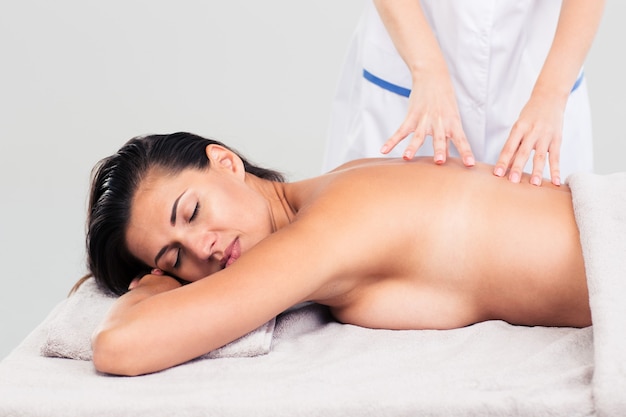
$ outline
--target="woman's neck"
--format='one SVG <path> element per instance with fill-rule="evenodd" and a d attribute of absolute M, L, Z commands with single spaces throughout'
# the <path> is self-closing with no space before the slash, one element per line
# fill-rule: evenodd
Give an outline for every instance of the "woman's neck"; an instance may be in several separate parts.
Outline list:
<path fill-rule="evenodd" d="M 267 202 L 268 208 L 272 222 L 272 226 L 274 232 L 291 223 L 295 218 L 297 211 L 290 202 L 287 197 L 285 189 L 286 183 L 271 181 L 259 178 L 248 173 L 245 180 L 248 185 L 262 195 Z"/>

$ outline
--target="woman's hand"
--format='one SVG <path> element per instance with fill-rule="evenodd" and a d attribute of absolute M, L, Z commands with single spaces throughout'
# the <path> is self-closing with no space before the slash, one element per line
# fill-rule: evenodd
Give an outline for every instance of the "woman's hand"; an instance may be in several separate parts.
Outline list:
<path fill-rule="evenodd" d="M 169 276 L 159 269 L 153 269 L 151 273 L 139 278 L 139 277 L 132 280 L 129 286 L 129 291 L 131 291 L 140 288 L 145 289 L 153 295 L 157 293 L 168 291 L 177 288 L 181 286 L 180 282 Z"/>
<path fill-rule="evenodd" d="M 409 99 L 408 111 L 404 121 L 399 128 L 385 143 L 381 149 L 382 154 L 387 154 L 400 142 L 412 133 L 413 135 L 403 154 L 403 159 L 410 160 L 424 143 L 426 136 L 433 136 L 434 163 L 444 164 L 449 153 L 449 140 L 453 142 L 466 166 L 475 166 L 475 159 L 463 129 L 453 88 L 451 81 L 447 75 L 447 70 L 428 76 L 421 76 L 415 79 Z"/>
<path fill-rule="evenodd" d="M 510 167 L 509 178 L 512 182 L 520 182 L 522 169 L 530 157 L 531 151 L 535 151 L 530 182 L 536 185 L 541 185 L 542 174 L 546 159 L 549 158 L 551 182 L 557 186 L 561 183 L 559 163 L 564 112 L 567 100 L 577 79 L 600 22 L 604 7 L 605 0 L 563 0 L 556 32 L 550 49 L 534 87 L 530 98 L 512 129 L 494 169 L 494 175 L 503 176 Z"/>
<path fill-rule="evenodd" d="M 411 73 L 412 85 L 407 114 L 399 129 L 388 139 L 381 149 L 382 154 L 387 154 L 400 142 L 413 132 L 413 136 L 403 154 L 405 160 L 412 159 L 417 151 L 423 144 L 426 136 L 433 136 L 434 162 L 441 164 L 445 162 L 448 154 L 448 140 L 453 141 L 465 165 L 472 166 L 476 163 L 463 129 L 453 86 L 446 63 L 436 38 L 430 27 L 419 2 L 412 0 L 397 0 L 393 1 L 375 0 L 377 10 L 395 46 Z"/>
<path fill-rule="evenodd" d="M 553 99 L 544 95 L 533 94 L 528 102 L 522 110 L 518 119 L 514 125 L 496 163 L 494 170 L 494 175 L 503 177 L 509 169 L 508 177 L 511 182 L 520 183 L 524 166 L 530 158 L 531 152 L 534 151 L 532 173 L 530 177 L 530 183 L 540 187 L 542 181 L 544 168 L 547 160 L 549 165 L 551 182 L 557 186 L 561 184 L 559 162 L 562 139 L 563 117 L 565 105 L 563 99 Z"/>
<path fill-rule="evenodd" d="M 150 274 L 134 279 L 129 286 L 129 291 L 118 298 L 106 315 L 103 321 L 94 332 L 92 336 L 93 363 L 100 372 L 134 375 L 141 373 L 134 370 L 138 360 L 131 358 L 131 354 L 136 350 L 137 340 L 145 339 L 147 335 L 163 323 L 150 320 L 150 308 L 146 309 L 144 302 L 149 302 L 153 296 L 181 287 L 181 284 L 175 279 L 166 275 L 160 270 L 152 270 Z M 149 349 L 144 348 L 139 351 L 146 356 Z"/>

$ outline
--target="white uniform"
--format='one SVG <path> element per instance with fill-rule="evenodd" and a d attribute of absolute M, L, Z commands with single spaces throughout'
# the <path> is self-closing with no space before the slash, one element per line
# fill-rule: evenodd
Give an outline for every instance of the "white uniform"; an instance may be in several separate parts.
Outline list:
<path fill-rule="evenodd" d="M 480 161 L 495 164 L 513 125 L 527 101 L 552 43 L 562 2 L 554 0 L 422 0 L 421 5 L 446 60 L 454 87 L 464 130 L 476 159 Z M 323 169 L 327 171 L 351 159 L 381 156 L 379 151 L 385 141 L 399 128 L 407 113 L 408 95 L 412 86 L 410 72 L 395 48 L 373 4 L 369 3 L 359 23 L 348 52 L 333 105 L 329 135 Z M 582 70 L 572 90 L 564 115 L 563 138 L 560 155 L 561 179 L 576 171 L 591 171 L 593 162 L 591 119 L 586 84 Z M 417 155 L 433 155 L 432 140 L 429 136 Z M 400 156 L 408 143 L 405 139 L 395 147 L 390 156 Z M 524 170 L 532 172 L 532 157 Z M 459 155 L 450 143 L 452 156 Z M 547 162 L 544 176 L 550 177 Z"/>

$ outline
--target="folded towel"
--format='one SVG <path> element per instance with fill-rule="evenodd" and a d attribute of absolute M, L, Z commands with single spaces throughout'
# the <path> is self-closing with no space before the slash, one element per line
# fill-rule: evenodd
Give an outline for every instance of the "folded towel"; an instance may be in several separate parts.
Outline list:
<path fill-rule="evenodd" d="M 626 386 L 626 173 L 617 173 L 612 175 L 574 174 L 567 180 L 572 191 L 573 204 L 580 235 L 585 264 L 593 326 L 595 367 L 593 379 L 593 391 L 597 416 L 626 415 L 626 398 L 624 394 Z"/>
<path fill-rule="evenodd" d="M 116 297 L 108 295 L 98 288 L 96 281 L 92 278 L 84 282 L 75 293 L 57 305 L 45 329 L 47 336 L 40 350 L 42 356 L 87 360 L 92 360 L 91 338 L 92 334 L 116 299 Z M 267 354 L 270 350 L 275 323 L 275 319 L 272 319 L 259 328 L 220 348 L 203 355 L 202 358 L 240 357 L 249 357 Z"/>

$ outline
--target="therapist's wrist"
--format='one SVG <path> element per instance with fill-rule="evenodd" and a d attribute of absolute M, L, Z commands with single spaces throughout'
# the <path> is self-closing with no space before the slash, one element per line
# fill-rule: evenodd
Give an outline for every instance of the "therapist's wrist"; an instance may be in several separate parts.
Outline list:
<path fill-rule="evenodd" d="M 538 82 L 533 89 L 531 93 L 531 99 L 539 99 L 543 101 L 547 101 L 564 108 L 571 92 L 571 86 L 563 83 L 546 83 Z"/>

